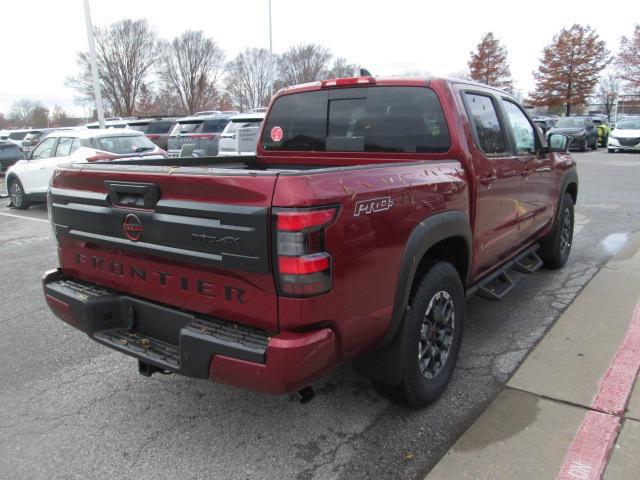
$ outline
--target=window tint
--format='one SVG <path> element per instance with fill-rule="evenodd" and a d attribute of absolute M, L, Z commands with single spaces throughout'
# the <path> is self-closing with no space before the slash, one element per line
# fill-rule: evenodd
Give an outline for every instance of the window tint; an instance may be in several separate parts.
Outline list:
<path fill-rule="evenodd" d="M 263 143 L 264 149 L 283 150 L 359 151 L 412 153 L 417 152 L 443 152 L 448 150 L 450 142 L 447 126 L 439 100 L 432 90 L 421 87 L 371 87 L 357 89 L 355 95 L 361 98 L 330 98 L 329 91 L 307 92 L 280 97 L 273 106 L 264 131 Z M 331 97 L 340 97 L 334 89 Z"/>
<path fill-rule="evenodd" d="M 236 132 L 238 128 L 255 127 L 259 127 L 262 122 L 262 119 L 243 119 L 239 120 L 233 120 L 225 127 L 224 132 L 226 134 L 231 134 Z"/>
<path fill-rule="evenodd" d="M 14 140 L 23 140 L 24 138 L 27 134 L 27 132 L 13 132 L 9 134 L 8 138 Z"/>
<path fill-rule="evenodd" d="M 524 114 L 517 105 L 510 101 L 504 100 L 503 104 L 507 113 L 510 125 L 516 143 L 517 153 L 531 153 L 535 152 L 535 140 L 533 128 Z"/>
<path fill-rule="evenodd" d="M 585 120 L 581 118 L 569 117 L 559 118 L 555 125 L 555 126 L 559 128 L 585 128 L 586 124 Z"/>
<path fill-rule="evenodd" d="M 229 121 L 228 119 L 220 119 L 218 120 L 210 120 L 205 122 L 202 129 L 202 133 L 219 133 L 223 131 Z"/>
<path fill-rule="evenodd" d="M 149 124 L 132 124 L 127 127 L 128 128 L 137 131 L 141 132 L 146 133 L 149 127 Z"/>
<path fill-rule="evenodd" d="M 72 147 L 74 138 L 65 137 L 61 137 L 58 142 L 56 153 L 55 157 L 59 157 L 70 156 Z"/>
<path fill-rule="evenodd" d="M 204 121 L 194 121 L 196 122 L 191 122 L 177 123 L 171 132 L 171 135 L 185 134 L 192 133 L 196 132 L 202 125 Z"/>
<path fill-rule="evenodd" d="M 506 144 L 504 134 L 502 130 L 491 98 L 487 96 L 478 94 L 465 94 L 467 107 L 468 106 L 470 118 L 476 132 L 480 149 L 487 154 L 501 154 L 506 152 Z"/>
<path fill-rule="evenodd" d="M 326 138 L 327 104 L 328 96 L 326 91 L 309 92 L 282 96 L 276 101 L 271 110 L 263 137 L 263 145 L 265 149 L 280 150 L 293 150 L 302 151 L 325 150 Z M 281 141 L 273 141 L 274 134 L 271 132 L 279 127 L 283 133 Z"/>
<path fill-rule="evenodd" d="M 49 158 L 53 156 L 53 151 L 57 138 L 51 137 L 52 138 L 47 138 L 42 141 L 33 151 L 32 159 L 36 159 Z"/>
<path fill-rule="evenodd" d="M 153 134 L 164 134 L 169 132 L 173 126 L 175 122 L 167 121 L 162 121 L 158 122 L 153 122 L 149 123 L 146 133 Z"/>
<path fill-rule="evenodd" d="M 146 151 L 154 150 L 155 146 L 148 138 L 143 135 L 132 135 L 128 136 L 107 136 L 96 139 L 97 148 L 116 154 L 125 154 L 138 153 Z"/>

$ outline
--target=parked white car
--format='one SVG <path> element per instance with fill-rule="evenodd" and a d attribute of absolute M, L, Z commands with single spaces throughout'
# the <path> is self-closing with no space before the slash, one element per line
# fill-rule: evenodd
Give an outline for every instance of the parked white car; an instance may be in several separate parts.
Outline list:
<path fill-rule="evenodd" d="M 620 151 L 631 150 L 640 151 L 640 118 L 631 118 L 622 120 L 617 123 L 615 128 L 609 135 L 607 148 L 609 153 Z"/>
<path fill-rule="evenodd" d="M 133 158 L 158 159 L 166 157 L 166 152 L 155 145 L 141 132 L 124 129 L 85 129 L 69 131 L 54 131 L 41 140 L 29 155 L 28 159 L 19 161 L 8 169 L 6 175 L 6 184 L 12 206 L 19 209 L 27 209 L 32 203 L 45 201 L 51 178 L 56 167 L 66 163 L 76 163 Z"/>
<path fill-rule="evenodd" d="M 232 117 L 220 136 L 218 156 L 224 156 L 255 155 L 258 138 L 261 126 L 265 116 L 263 112 L 240 114 Z"/>

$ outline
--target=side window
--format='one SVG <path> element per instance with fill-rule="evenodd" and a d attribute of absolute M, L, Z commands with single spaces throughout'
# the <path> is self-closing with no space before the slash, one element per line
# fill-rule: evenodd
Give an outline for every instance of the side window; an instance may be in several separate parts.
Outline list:
<path fill-rule="evenodd" d="M 56 151 L 56 157 L 65 157 L 70 155 L 72 146 L 75 139 L 68 137 L 61 137 L 59 140 Z"/>
<path fill-rule="evenodd" d="M 476 132 L 479 148 L 486 154 L 492 155 L 499 154 L 503 154 L 507 152 L 505 136 L 500 124 L 498 118 L 492 99 L 488 96 L 479 94 L 466 93 L 465 97 L 469 115 L 472 123 Z"/>
<path fill-rule="evenodd" d="M 503 104 L 506 111 L 516 144 L 517 151 L 519 154 L 526 153 L 535 153 L 535 137 L 533 128 L 525 115 L 517 105 L 510 101 L 504 99 Z"/>
<path fill-rule="evenodd" d="M 54 153 L 54 149 L 57 138 L 53 137 L 51 138 L 47 138 L 44 140 L 33 150 L 32 159 L 39 159 L 48 158 L 52 157 Z"/>

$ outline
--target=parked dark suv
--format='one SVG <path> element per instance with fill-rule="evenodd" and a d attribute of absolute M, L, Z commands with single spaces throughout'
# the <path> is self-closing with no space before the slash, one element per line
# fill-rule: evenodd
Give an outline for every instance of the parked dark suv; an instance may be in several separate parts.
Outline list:
<path fill-rule="evenodd" d="M 590 148 L 597 151 L 598 145 L 598 135 L 597 130 L 593 122 L 590 118 L 582 117 L 564 117 L 557 120 L 554 126 L 548 130 L 547 135 L 554 134 L 562 134 L 568 136 L 570 141 L 569 148 L 574 149 L 578 149 L 583 152 Z"/>
<path fill-rule="evenodd" d="M 192 156 L 217 156 L 220 136 L 230 119 L 233 115 L 220 114 L 211 116 L 199 116 L 185 117 L 178 120 L 169 137 L 167 153 L 171 157 L 179 157 L 183 146 L 187 145 L 191 145 L 194 150 L 187 155 Z"/>
<path fill-rule="evenodd" d="M 175 117 L 160 117 L 156 118 L 146 118 L 127 122 L 128 128 L 142 132 L 155 144 L 166 151 L 168 148 L 168 141 L 170 133 L 176 124 L 177 118 Z"/>

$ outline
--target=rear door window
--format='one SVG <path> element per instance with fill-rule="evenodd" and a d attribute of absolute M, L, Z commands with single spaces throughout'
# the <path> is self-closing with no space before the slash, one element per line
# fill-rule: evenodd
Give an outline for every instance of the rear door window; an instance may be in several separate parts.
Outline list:
<path fill-rule="evenodd" d="M 466 93 L 464 96 L 466 105 L 472 126 L 474 130 L 479 148 L 487 155 L 496 155 L 505 154 L 507 150 L 505 136 L 496 111 L 492 98 L 487 95 L 472 93 Z"/>
<path fill-rule="evenodd" d="M 61 137 L 58 142 L 56 153 L 55 157 L 62 157 L 69 156 L 72 152 L 72 147 L 75 139 L 70 137 Z"/>
<path fill-rule="evenodd" d="M 425 87 L 370 87 L 353 89 L 318 91 L 282 96 L 275 103 L 268 118 L 263 137 L 263 147 L 268 150 L 308 150 L 331 151 L 419 153 L 446 152 L 450 145 L 450 138 L 442 108 L 435 92 Z"/>

